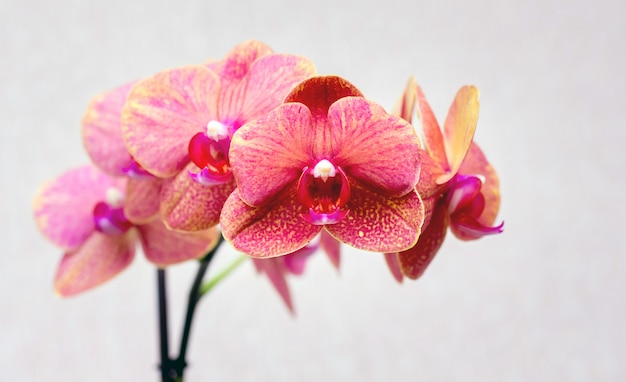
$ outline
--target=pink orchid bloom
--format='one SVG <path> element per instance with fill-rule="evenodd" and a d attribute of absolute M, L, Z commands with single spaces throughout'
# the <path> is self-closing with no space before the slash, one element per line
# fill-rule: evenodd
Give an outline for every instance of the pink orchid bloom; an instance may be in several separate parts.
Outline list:
<path fill-rule="evenodd" d="M 159 202 L 162 180 L 153 176 L 143 169 L 129 154 L 122 136 L 121 123 L 122 110 L 129 92 L 136 83 L 136 81 L 121 86 L 95 97 L 90 101 L 82 121 L 82 131 L 84 147 L 92 160 L 101 170 L 112 176 L 118 177 L 123 176 L 128 177 L 124 207 L 124 213 L 127 219 L 136 224 L 141 224 L 149 222 L 157 218 L 159 214 Z"/>
<path fill-rule="evenodd" d="M 302 248 L 284 256 L 269 258 L 252 258 L 253 263 L 258 272 L 266 274 L 275 289 L 292 314 L 295 313 L 286 277 L 289 274 L 298 276 L 303 274 L 306 263 L 309 257 L 321 248 L 327 255 L 333 265 L 337 268 L 339 267 L 339 242 L 332 238 L 327 232 L 322 231 L 318 241 L 312 241 Z"/>
<path fill-rule="evenodd" d="M 228 198 L 222 212 L 221 223 L 224 236 L 235 248 L 253 257 L 264 258 L 284 255 L 302 248 L 324 229 L 338 240 L 360 249 L 387 252 L 406 250 L 417 242 L 423 220 L 423 205 L 414 188 L 418 180 L 420 163 L 419 140 L 412 126 L 400 118 L 387 114 L 382 107 L 362 97 L 360 91 L 347 81 L 334 75 L 305 80 L 293 89 L 283 104 L 266 115 L 243 126 L 233 136 L 230 151 L 230 164 L 239 187 Z"/>
<path fill-rule="evenodd" d="M 189 66 L 162 72 L 138 83 L 131 89 L 122 113 L 122 132 L 129 152 L 139 165 L 150 173 L 164 180 L 160 195 L 160 211 L 167 225 L 172 229 L 184 231 L 197 231 L 217 225 L 224 202 L 235 188 L 228 154 L 232 136 L 241 125 L 263 115 L 279 105 L 294 85 L 315 73 L 314 65 L 306 58 L 284 54 L 274 54 L 268 46 L 256 41 L 248 41 L 237 46 L 222 60 L 202 66 Z"/>
<path fill-rule="evenodd" d="M 500 204 L 499 181 L 494 169 L 487 160 L 481 150 L 473 141 L 479 112 L 478 89 L 473 86 L 464 86 L 458 92 L 449 110 L 442 132 L 430 107 L 420 87 L 411 79 L 395 112 L 410 123 L 416 104 L 422 127 L 426 149 L 422 156 L 422 170 L 417 189 L 424 202 L 426 212 L 424 226 L 420 238 L 415 246 L 405 251 L 386 254 L 386 259 L 392 273 L 398 281 L 402 281 L 403 275 L 415 280 L 421 276 L 442 245 L 448 226 L 456 237 L 462 240 L 473 240 L 503 231 L 503 223 L 493 226 Z"/>
<path fill-rule="evenodd" d="M 129 265 L 133 259 L 137 242 L 141 243 L 146 258 L 157 266 L 162 267 L 199 257 L 215 246 L 218 240 L 218 234 L 216 229 L 204 231 L 200 234 L 186 234 L 169 231 L 161 221 L 157 219 L 147 224 L 133 225 L 124 214 L 124 197 L 126 185 L 126 179 L 110 177 L 93 166 L 89 165 L 71 170 L 44 186 L 38 193 L 34 202 L 34 213 L 37 225 L 45 236 L 65 251 L 55 277 L 55 289 L 60 296 L 71 296 L 95 287 L 114 277 Z"/>

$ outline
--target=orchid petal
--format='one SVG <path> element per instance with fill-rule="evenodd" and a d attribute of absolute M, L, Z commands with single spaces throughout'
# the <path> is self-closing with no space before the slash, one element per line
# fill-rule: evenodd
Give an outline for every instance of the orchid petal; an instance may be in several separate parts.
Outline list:
<path fill-rule="evenodd" d="M 325 229 L 333 236 L 339 240 L 358 249 L 385 253 L 405 250 L 416 244 L 424 218 L 423 204 L 418 194 L 413 191 L 402 197 L 391 197 L 363 187 L 356 183 L 352 184 L 352 194 L 347 206 L 350 212 L 344 219 L 334 225 L 326 225 Z"/>
<path fill-rule="evenodd" d="M 240 120 L 247 121 L 257 118 L 278 106 L 293 87 L 303 80 L 314 75 L 316 71 L 314 64 L 307 58 L 292 55 L 280 54 L 273 54 L 264 57 L 251 64 L 249 76 L 247 83 L 246 94 L 241 113 Z"/>
<path fill-rule="evenodd" d="M 385 253 L 384 255 L 386 263 L 395 280 L 399 283 L 403 283 L 403 275 L 400 268 L 398 256 L 398 253 Z"/>
<path fill-rule="evenodd" d="M 205 130 L 209 121 L 217 119 L 217 102 L 220 86 L 219 78 L 212 70 L 201 66 L 190 66 L 159 73 L 140 82 L 131 89 L 122 112 L 122 129 L 125 142 L 131 155 L 142 167 L 154 175 L 163 178 L 171 177 L 181 170 L 188 162 L 188 145 L 191 138 L 197 133 Z"/>
<path fill-rule="evenodd" d="M 83 144 L 88 154 L 94 163 L 105 172 L 113 176 L 124 176 L 122 169 L 129 166 L 132 161 L 123 140 L 121 128 L 121 112 L 128 94 L 135 81 L 121 86 L 109 92 L 98 95 L 91 100 L 82 121 Z"/>
<path fill-rule="evenodd" d="M 318 244 L 314 243 L 310 243 L 302 248 L 296 251 L 281 257 L 280 259 L 283 261 L 285 268 L 289 273 L 296 275 L 302 275 L 304 271 L 308 258 L 316 252 L 318 248 Z"/>
<path fill-rule="evenodd" d="M 455 99 L 450 108 L 444 124 L 444 141 L 446 154 L 450 168 L 449 173 L 439 178 L 438 183 L 443 184 L 453 177 L 458 171 L 469 149 L 472 142 L 477 123 L 479 110 L 479 92 L 477 88 L 473 86 L 464 86 L 456 94 Z"/>
<path fill-rule="evenodd" d="M 322 230 L 320 236 L 320 245 L 335 268 L 339 270 L 340 264 L 340 248 L 341 244 L 325 230 Z"/>
<path fill-rule="evenodd" d="M 434 160 L 427 151 L 420 149 L 421 156 L 420 173 L 420 177 L 416 189 L 419 194 L 424 200 L 433 195 L 441 192 L 444 186 L 437 184 L 437 179 L 444 173 L 442 169 Z"/>
<path fill-rule="evenodd" d="M 259 271 L 266 274 L 275 289 L 292 314 L 294 311 L 288 285 L 285 278 L 285 272 L 283 263 L 281 258 L 253 259 L 255 266 Z"/>
<path fill-rule="evenodd" d="M 429 224 L 425 226 L 415 246 L 407 250 L 398 253 L 398 260 L 402 273 L 410 279 L 416 279 L 421 276 L 440 248 L 444 241 L 448 224 L 448 218 L 445 204 L 439 203 L 435 208 L 431 217 Z"/>
<path fill-rule="evenodd" d="M 300 203 L 294 193 L 284 193 L 276 196 L 272 203 L 257 208 L 249 206 L 239 196 L 239 189 L 237 189 L 227 199 L 223 209 L 220 222 L 223 230 L 224 238 L 229 241 L 234 248 L 252 257 L 261 258 L 269 258 L 284 255 L 295 251 L 307 245 L 323 227 L 309 224 L 301 217 L 302 209 Z"/>
<path fill-rule="evenodd" d="M 467 241 L 471 240 L 475 240 L 487 235 L 498 234 L 503 232 L 503 228 L 504 222 L 502 222 L 496 226 L 488 226 L 484 225 L 471 215 L 467 214 L 463 214 L 458 216 L 454 216 L 451 220 L 450 227 L 454 235 L 461 240 Z"/>
<path fill-rule="evenodd" d="M 160 199 L 160 195 L 162 180 L 157 178 L 150 179 L 140 179 L 142 180 L 129 179 L 128 182 L 126 197 L 124 203 L 124 214 L 128 220 L 135 224 L 143 224 L 154 219 L 159 212 Z"/>
<path fill-rule="evenodd" d="M 329 147 L 324 151 L 329 151 L 334 154 L 334 163 L 343 168 L 346 173 L 362 182 L 383 190 L 390 196 L 401 196 L 406 194 L 414 188 L 419 178 L 420 160 L 420 143 L 414 128 L 404 120 L 386 113 L 381 106 L 360 97 L 346 97 L 337 101 L 330 107 L 328 115 L 332 138 L 327 140 Z"/>
<path fill-rule="evenodd" d="M 446 156 L 443 136 L 441 130 L 433 112 L 425 97 L 425 96 L 420 86 L 416 86 L 417 98 L 417 107 L 418 117 L 421 123 L 422 132 L 424 136 L 425 145 L 428 152 L 433 159 L 444 171 L 448 171 L 449 169 L 448 161 Z"/>
<path fill-rule="evenodd" d="M 162 267 L 201 257 L 214 248 L 218 241 L 219 237 L 219 233 L 215 227 L 206 230 L 187 233 L 170 231 L 159 218 L 152 222 L 137 227 L 140 233 L 140 238 L 143 250 L 147 259 L 159 267 Z"/>
<path fill-rule="evenodd" d="M 306 105 L 315 119 L 321 118 L 325 120 L 327 117 L 329 108 L 333 103 L 342 98 L 351 96 L 362 97 L 362 93 L 352 84 L 343 78 L 336 76 L 316 76 L 300 82 L 287 96 L 284 102 L 298 102 Z"/>
<path fill-rule="evenodd" d="M 41 188 L 34 199 L 33 207 L 36 223 L 42 233 L 56 245 L 65 249 L 72 249 L 82 244 L 94 231 L 93 210 L 96 204 L 106 199 L 106 190 L 113 187 L 123 193 L 125 189 L 125 181 L 108 176 L 92 165 L 87 165 L 69 171 Z"/>
<path fill-rule="evenodd" d="M 219 221 L 220 212 L 225 201 L 235 187 L 234 181 L 212 186 L 206 186 L 193 181 L 187 172 L 196 166 L 190 163 L 185 171 L 181 171 L 176 177 L 164 180 L 162 185 L 160 198 L 161 202 L 160 211 L 166 225 L 171 229 L 179 231 L 197 231 L 204 230 L 216 225 Z"/>
<path fill-rule="evenodd" d="M 242 110 L 248 80 L 247 77 L 254 62 L 272 53 L 271 48 L 263 43 L 258 41 L 250 40 L 238 45 L 229 52 L 219 66 L 219 75 L 222 85 L 219 101 L 219 115 L 221 120 L 233 123 L 239 117 L 238 113 Z"/>
<path fill-rule="evenodd" d="M 459 173 L 466 175 L 480 175 L 484 177 L 484 181 L 481 189 L 481 193 L 485 199 L 485 207 L 478 220 L 482 225 L 489 226 L 493 225 L 497 216 L 499 210 L 501 198 L 499 188 L 499 179 L 494 169 L 488 161 L 482 151 L 477 144 L 472 143 L 466 157 L 461 166 Z"/>
<path fill-rule="evenodd" d="M 265 116 L 241 127 L 233 137 L 229 154 L 232 172 L 237 181 L 241 198 L 249 205 L 257 206 L 266 202 L 287 185 L 295 181 L 300 177 L 303 167 L 307 166 L 312 150 L 311 146 L 314 141 L 310 124 L 311 115 L 304 105 L 297 103 L 291 103 L 282 105 Z"/>
<path fill-rule="evenodd" d="M 259 41 L 253 40 L 248 40 L 237 45 L 229 52 L 216 68 L 219 67 L 219 75 L 223 82 L 227 83 L 240 81 L 248 74 L 253 63 L 263 57 L 273 53 L 272 49 L 267 45 Z"/>
<path fill-rule="evenodd" d="M 132 233 L 121 236 L 111 236 L 95 232 L 87 238 L 79 248 L 64 255 L 57 270 L 55 278 L 55 289 L 58 294 L 64 297 L 75 295 L 97 286 L 109 280 L 130 265 L 134 256 L 135 244 Z"/>
<path fill-rule="evenodd" d="M 401 97 L 395 104 L 391 114 L 399 117 L 405 120 L 410 123 L 412 123 L 412 117 L 415 110 L 417 95 L 416 90 L 417 84 L 413 76 L 409 80 Z"/>

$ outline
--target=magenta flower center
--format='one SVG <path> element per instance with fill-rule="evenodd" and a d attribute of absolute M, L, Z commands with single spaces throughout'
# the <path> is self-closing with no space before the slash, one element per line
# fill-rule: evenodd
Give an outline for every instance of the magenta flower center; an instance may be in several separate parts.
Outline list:
<path fill-rule="evenodd" d="M 94 206 L 93 214 L 95 229 L 98 231 L 108 235 L 120 235 L 128 231 L 133 225 L 124 215 L 123 206 L 123 198 L 121 194 L 117 189 L 112 188 L 107 191 L 106 200 L 98 203 Z"/>
<path fill-rule="evenodd" d="M 312 168 L 306 167 L 304 168 L 297 185 L 297 197 L 307 210 L 302 216 L 307 221 L 312 224 L 318 225 L 333 224 L 339 222 L 348 214 L 349 210 L 344 208 L 350 197 L 350 184 L 343 170 L 326 159 L 322 159 Z"/>
<path fill-rule="evenodd" d="M 190 160 L 202 170 L 198 173 L 189 173 L 193 180 L 201 184 L 208 185 L 212 185 L 226 183 L 232 179 L 232 175 L 228 155 L 231 139 L 231 134 L 227 126 L 217 121 L 212 120 L 208 123 L 206 131 L 198 133 L 192 137 L 189 143 L 188 149 Z"/>
<path fill-rule="evenodd" d="M 147 171 L 137 162 L 131 157 L 131 163 L 126 167 L 122 167 L 122 172 L 127 176 L 132 179 L 140 180 L 147 179 L 152 179 L 155 177 Z"/>
<path fill-rule="evenodd" d="M 479 219 L 485 208 L 485 198 L 481 191 L 483 181 L 478 176 L 457 174 L 448 184 L 447 200 L 448 210 L 451 220 L 456 223 L 457 227 L 468 235 L 478 238 L 483 236 L 502 232 L 503 223 L 493 227 L 482 224 Z"/>

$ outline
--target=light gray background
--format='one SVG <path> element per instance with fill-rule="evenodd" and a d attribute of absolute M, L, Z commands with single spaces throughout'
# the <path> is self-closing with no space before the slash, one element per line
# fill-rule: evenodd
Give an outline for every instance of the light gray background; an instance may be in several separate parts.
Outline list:
<path fill-rule="evenodd" d="M 292 319 L 265 278 L 256 277 L 249 262 L 199 304 L 189 354 L 188 381 L 613 381 L 626 379 L 624 258 L 625 174 L 624 90 L 625 86 L 624 9 L 615 1 L 378 1 L 187 1 L 5 1 L 0 2 L 1 220 L 2 266 L 0 270 L 0 374 L 5 381 L 157 381 L 156 305 L 154 271 L 141 256 L 117 280 L 74 299 L 62 300 L 55 297 L 50 286 L 60 253 L 35 230 L 29 206 L 40 183 L 88 160 L 81 146 L 79 123 L 90 96 L 163 69 L 221 57 L 236 44 L 251 37 L 266 42 L 277 51 L 306 55 L 315 62 L 320 73 L 342 75 L 358 86 L 369 98 L 391 108 L 411 74 L 421 83 L 437 115 L 442 120 L 458 87 L 471 82 L 481 88 L 481 112 L 476 138 L 500 175 L 503 200 L 500 217 L 506 221 L 504 234 L 467 244 L 450 237 L 426 274 L 420 281 L 396 285 L 379 255 L 346 249 L 339 275 L 322 255 L 312 259 L 304 278 L 290 280 L 298 314 Z M 188 264 L 173 268 L 170 274 L 171 327 L 176 345 L 179 336 L 185 297 L 195 266 Z M 234 257 L 232 249 L 222 250 L 212 272 Z"/>

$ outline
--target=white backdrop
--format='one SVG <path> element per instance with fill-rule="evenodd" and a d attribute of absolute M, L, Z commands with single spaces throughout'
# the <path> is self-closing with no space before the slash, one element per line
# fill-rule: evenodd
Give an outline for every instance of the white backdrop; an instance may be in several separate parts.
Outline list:
<path fill-rule="evenodd" d="M 164 69 L 221 57 L 239 42 L 252 38 L 262 40 L 278 51 L 306 55 L 316 63 L 319 73 L 342 75 L 359 87 L 367 97 L 391 108 L 410 75 L 415 75 L 441 119 L 460 85 L 474 83 L 481 89 L 481 112 L 476 138 L 501 177 L 503 235 L 463 244 L 450 236 L 423 279 L 398 286 L 388 273 L 381 256 L 346 249 L 339 275 L 322 255 L 312 259 L 304 277 L 290 280 L 298 316 L 292 319 L 265 278 L 256 277 L 249 262 L 200 303 L 191 341 L 187 381 L 531 381 L 614 381 L 626 379 L 626 299 L 623 233 L 626 210 L 624 95 L 626 65 L 624 11 L 609 0 L 457 1 L 329 1 L 303 2 L 272 0 L 261 2 L 221 1 L 2 1 L 0 5 L 0 71 L 1 241 L 4 245 L 0 270 L 0 368 L 3 381 L 149 381 L 158 379 L 155 272 L 141 256 L 120 277 L 89 293 L 63 301 L 52 294 L 52 278 L 61 253 L 38 234 L 32 221 L 30 203 L 39 184 L 88 159 L 81 146 L 79 123 L 88 100 L 95 94 Z M 178 342 L 186 292 L 196 266 L 190 263 L 173 268 L 169 275 L 173 341 Z M 213 272 L 235 255 L 232 250 L 221 251 Z"/>

